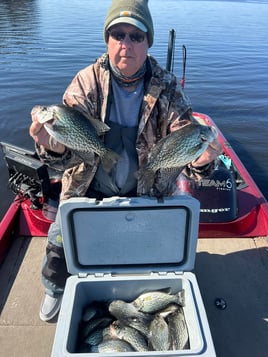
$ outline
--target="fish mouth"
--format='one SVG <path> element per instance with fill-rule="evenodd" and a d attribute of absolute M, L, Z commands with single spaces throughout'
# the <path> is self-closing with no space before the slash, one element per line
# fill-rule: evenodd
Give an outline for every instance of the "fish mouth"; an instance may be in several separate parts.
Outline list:
<path fill-rule="evenodd" d="M 52 119 L 48 121 L 47 120 L 44 124 L 44 127 L 47 129 L 48 128 L 52 129 L 53 127 L 53 119 Z"/>
<path fill-rule="evenodd" d="M 201 134 L 201 138 L 200 139 L 202 143 L 204 143 L 208 141 L 207 137 L 206 137 L 202 135 Z"/>

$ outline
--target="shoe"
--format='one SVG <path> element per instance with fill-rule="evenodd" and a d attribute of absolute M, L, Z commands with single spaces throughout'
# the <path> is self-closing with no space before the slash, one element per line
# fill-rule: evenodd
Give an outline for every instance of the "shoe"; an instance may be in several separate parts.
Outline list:
<path fill-rule="evenodd" d="M 42 302 L 39 315 L 41 320 L 44 321 L 48 321 L 52 319 L 52 318 L 56 316 L 60 309 L 62 300 L 62 295 L 58 295 L 57 297 L 51 297 L 50 295 L 46 294 L 45 294 Z"/>

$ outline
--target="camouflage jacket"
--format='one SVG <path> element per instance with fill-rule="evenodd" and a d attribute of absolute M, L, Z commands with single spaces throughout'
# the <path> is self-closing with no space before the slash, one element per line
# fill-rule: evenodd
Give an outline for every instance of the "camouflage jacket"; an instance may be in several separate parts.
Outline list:
<path fill-rule="evenodd" d="M 193 120 L 191 115 L 192 111 L 189 102 L 182 91 L 179 87 L 176 77 L 167 71 L 162 69 L 153 57 L 148 55 L 147 60 L 147 72 L 145 78 L 145 91 L 142 106 L 140 112 L 138 133 L 136 143 L 139 166 L 142 166 L 146 160 L 148 150 L 160 139 L 168 134 L 171 126 L 175 125 L 176 127 L 184 125 Z M 80 71 L 74 78 L 66 90 L 63 97 L 63 103 L 68 106 L 74 107 L 80 111 L 88 113 L 93 117 L 105 122 L 109 112 L 109 105 L 111 97 L 111 73 L 109 67 L 108 55 L 106 53 L 93 64 Z M 100 159 L 96 156 L 92 163 L 88 164 L 84 164 L 78 157 L 67 149 L 63 155 L 59 155 L 47 150 L 42 147 L 37 147 L 37 151 L 41 159 L 50 166 L 63 170 L 61 200 L 73 197 L 84 196 L 95 174 L 99 164 Z M 141 192 L 140 182 L 137 183 L 137 192 Z"/>

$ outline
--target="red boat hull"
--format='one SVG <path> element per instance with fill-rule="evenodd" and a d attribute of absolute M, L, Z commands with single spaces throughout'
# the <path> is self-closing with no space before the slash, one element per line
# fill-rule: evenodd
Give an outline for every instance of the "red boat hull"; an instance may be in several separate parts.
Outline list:
<path fill-rule="evenodd" d="M 19 227 L 18 221 L 19 223 L 19 214 L 21 205 L 19 200 L 15 199 L 9 208 L 2 220 L 0 224 L 0 263 L 5 257 L 7 251 L 12 240 L 13 233 L 16 232 L 18 225 Z"/>
<path fill-rule="evenodd" d="M 219 133 L 218 138 L 223 147 L 225 155 L 231 158 L 234 165 L 245 182 L 244 188 L 237 190 L 238 210 L 238 216 L 234 221 L 218 223 L 200 223 L 199 230 L 199 237 L 204 238 L 245 237 L 268 236 L 268 203 L 243 164 L 232 148 L 231 146 L 222 133 L 218 130 Z M 204 121 L 208 125 L 212 125 L 216 127 L 216 125 L 210 117 L 206 115 L 198 113 L 194 113 L 194 116 L 199 119 Z"/>

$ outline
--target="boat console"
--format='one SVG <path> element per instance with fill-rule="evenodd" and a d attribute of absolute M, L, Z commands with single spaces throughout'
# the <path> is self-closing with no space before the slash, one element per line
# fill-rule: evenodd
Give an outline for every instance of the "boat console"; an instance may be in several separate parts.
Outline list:
<path fill-rule="evenodd" d="M 8 186 L 15 194 L 25 199 L 29 198 L 33 209 L 41 209 L 45 199 L 53 195 L 54 185 L 51 184 L 51 180 L 47 165 L 43 164 L 38 158 L 35 152 L 10 144 L 4 142 L 0 142 L 3 151 L 9 174 Z M 57 188 L 57 195 L 59 192 Z"/>

